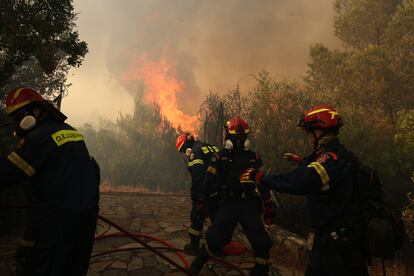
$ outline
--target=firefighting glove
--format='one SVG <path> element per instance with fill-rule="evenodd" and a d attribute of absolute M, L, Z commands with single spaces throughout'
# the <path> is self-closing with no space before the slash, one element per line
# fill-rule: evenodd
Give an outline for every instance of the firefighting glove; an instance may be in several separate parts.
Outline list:
<path fill-rule="evenodd" d="M 267 225 L 272 225 L 273 223 L 273 219 L 275 215 L 276 209 L 275 203 L 270 199 L 268 199 L 263 202 L 263 215 L 264 223 Z"/>
<path fill-rule="evenodd" d="M 209 216 L 208 214 L 206 201 L 202 198 L 201 198 L 196 201 L 195 208 L 198 216 L 202 219 L 208 218 Z"/>
<path fill-rule="evenodd" d="M 297 155 L 293 153 L 284 153 L 283 158 L 292 165 L 295 165 L 300 163 L 303 159 L 302 157 Z"/>
<path fill-rule="evenodd" d="M 241 174 L 240 179 L 240 183 L 242 184 L 251 185 L 260 184 L 261 182 L 262 176 L 263 178 L 264 173 L 263 171 L 259 171 L 253 168 L 250 168 Z"/>

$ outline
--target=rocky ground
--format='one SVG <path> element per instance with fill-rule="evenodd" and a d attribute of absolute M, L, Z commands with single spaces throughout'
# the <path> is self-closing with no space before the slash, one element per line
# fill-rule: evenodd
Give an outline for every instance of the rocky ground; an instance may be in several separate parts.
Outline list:
<path fill-rule="evenodd" d="M 188 197 L 183 195 L 177 196 L 169 195 L 107 194 L 102 197 L 101 214 L 130 231 L 143 233 L 167 241 L 177 248 L 182 249 L 188 241 L 187 231 L 189 224 L 188 216 L 190 208 L 190 202 Z M 185 275 L 173 266 L 158 256 L 140 246 L 126 237 L 108 237 L 95 243 L 94 254 L 98 254 L 107 251 L 118 249 L 141 247 L 135 250 L 109 254 L 92 258 L 90 270 L 88 275 L 149 275 L 153 276 L 162 275 Z M 252 266 L 252 258 L 248 253 L 241 256 L 228 256 L 223 259 L 234 265 L 247 275 L 249 270 Z M 240 275 L 240 272 L 218 263 L 212 263 L 203 271 L 203 275 Z M 287 255 L 283 264 L 273 266 L 273 275 L 303 275 L 303 270 L 286 266 Z M 182 261 L 174 252 L 162 250 L 164 254 L 182 266 Z M 100 222 L 99 232 L 105 232 L 109 234 L 117 231 L 113 227 L 108 228 L 106 224 Z M 158 242 L 146 239 L 152 247 L 165 247 Z M 245 241 L 238 230 L 233 240 Z M 194 257 L 185 255 L 183 256 L 191 263 Z M 279 247 L 275 246 L 273 253 L 275 259 Z"/>
<path fill-rule="evenodd" d="M 142 233 L 167 242 L 171 246 L 182 249 L 188 241 L 187 231 L 189 224 L 188 216 L 190 208 L 190 201 L 187 195 L 153 195 L 118 193 L 108 193 L 101 196 L 101 209 L 100 214 L 131 232 Z M 138 275 L 143 276 L 172 275 L 185 275 L 163 259 L 128 237 L 122 236 L 116 236 L 118 231 L 104 222 L 98 222 L 97 236 L 105 233 L 106 237 L 95 242 L 88 276 Z M 227 256 L 222 259 L 238 268 L 238 271 L 224 264 L 211 262 L 203 271 L 202 275 L 248 275 L 249 268 L 253 267 L 251 255 L 247 253 L 240 256 Z M 276 244 L 272 250 L 272 259 L 274 263 L 272 271 L 272 275 L 303 275 L 303 264 L 295 263 L 283 247 Z M 17 234 L 10 237 L 4 237 L 0 242 L 0 276 L 13 275 L 14 265 L 14 249 L 20 236 Z M 164 254 L 183 267 L 183 261 L 172 250 L 159 249 Z M 154 247 L 159 248 L 165 248 L 166 246 L 157 241 L 152 241 L 146 236 L 144 240 Z M 238 229 L 233 239 L 245 242 L 244 237 Z M 187 262 L 191 263 L 193 256 L 182 255 Z"/>
<path fill-rule="evenodd" d="M 153 238 L 167 242 L 167 245 L 180 249 L 189 241 L 187 231 L 189 223 L 190 198 L 185 195 L 153 195 L 133 193 L 106 193 L 101 195 L 101 209 L 100 214 L 131 232 L 145 234 L 141 238 L 152 246 L 158 248 L 164 254 L 183 267 L 183 260 L 178 257 L 174 251 L 166 249 L 166 245 L 150 239 Z M 168 275 L 172 276 L 185 275 L 163 259 L 128 237 L 122 236 L 117 236 L 118 230 L 101 221 L 98 223 L 97 236 L 105 234 L 105 237 L 95 242 L 88 276 L 130 276 L 134 275 L 147 276 Z M 306 241 L 274 225 L 270 230 L 275 244 L 271 251 L 272 267 L 272 275 L 294 276 L 303 275 L 307 258 Z M 253 266 L 251 254 L 246 253 L 239 256 L 228 256 L 220 258 L 234 267 L 212 262 L 204 270 L 202 275 L 248 275 L 249 269 Z M 21 236 L 21 231 L 16 231 L 12 234 L 0 238 L 0 276 L 14 276 L 14 254 L 15 248 Z M 387 275 L 414 275 L 406 272 L 403 266 L 391 261 L 386 261 Z M 375 265 L 370 271 L 370 275 L 382 275 L 382 265 L 379 260 L 375 260 Z M 233 239 L 249 246 L 240 230 L 237 229 Z M 182 255 L 183 259 L 189 263 L 193 260 L 192 256 Z"/>

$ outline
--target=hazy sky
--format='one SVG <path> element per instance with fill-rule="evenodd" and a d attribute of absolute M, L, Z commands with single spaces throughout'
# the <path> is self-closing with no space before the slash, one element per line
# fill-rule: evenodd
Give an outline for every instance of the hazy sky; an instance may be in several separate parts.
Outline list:
<path fill-rule="evenodd" d="M 239 80 L 250 73 L 254 74 L 265 68 L 279 78 L 297 78 L 305 73 L 310 44 L 323 43 L 334 47 L 339 45 L 333 34 L 333 0 L 139 0 L 74 0 L 75 8 L 79 13 L 77 24 L 81 39 L 88 43 L 89 51 L 82 66 L 71 71 L 69 78 L 72 85 L 69 89 L 69 96 L 63 99 L 62 109 L 70 118 L 69 122 L 78 126 L 85 122 L 97 122 L 99 117 L 115 119 L 120 112 L 129 113 L 133 110 L 133 95 L 143 88 L 144 94 L 151 90 L 150 83 L 151 79 L 146 72 L 155 66 L 164 67 L 153 74 L 164 74 L 167 80 L 178 79 L 177 106 L 185 114 L 194 115 L 206 93 L 210 90 L 220 92 L 234 87 Z M 249 80 L 246 78 L 240 81 L 241 88 L 248 85 Z M 144 75 L 148 78 L 143 81 L 139 79 Z"/>

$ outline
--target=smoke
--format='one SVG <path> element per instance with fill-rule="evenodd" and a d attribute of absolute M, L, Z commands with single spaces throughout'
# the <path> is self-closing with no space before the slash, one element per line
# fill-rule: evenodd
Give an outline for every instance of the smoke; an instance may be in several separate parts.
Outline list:
<path fill-rule="evenodd" d="M 295 78 L 305 73 L 310 45 L 314 43 L 324 43 L 332 47 L 339 46 L 339 42 L 333 36 L 333 5 L 331 0 L 263 0 L 259 1 L 247 0 L 136 0 L 113 1 L 108 0 L 77 0 L 74 7 L 80 11 L 78 26 L 81 37 L 89 43 L 91 56 L 97 51 L 104 59 L 103 63 L 111 78 L 117 80 L 122 88 L 132 95 L 140 90 L 139 83 L 124 83 L 125 76 L 134 64 L 144 56 L 152 63 L 162 59 L 174 64 L 173 76 L 183 83 L 183 90 L 176 94 L 179 109 L 186 114 L 194 115 L 206 93 L 210 90 L 218 92 L 233 88 L 238 82 L 242 88 L 249 80 L 242 80 L 244 76 L 256 73 L 264 69 L 281 78 Z M 93 67 L 89 70 L 103 70 Z"/>

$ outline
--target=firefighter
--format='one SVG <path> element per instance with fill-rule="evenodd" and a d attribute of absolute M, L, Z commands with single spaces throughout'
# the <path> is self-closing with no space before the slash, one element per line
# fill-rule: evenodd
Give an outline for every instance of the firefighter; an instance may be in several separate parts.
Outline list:
<path fill-rule="evenodd" d="M 272 245 L 271 239 L 263 224 L 261 217 L 262 201 L 254 183 L 251 185 L 242 185 L 240 182 L 240 175 L 248 168 L 254 168 L 258 170 L 262 167 L 262 162 L 259 155 L 249 149 L 250 143 L 247 137 L 250 132 L 250 128 L 246 121 L 238 117 L 233 117 L 227 123 L 225 128 L 226 134 L 226 140 L 225 147 L 217 159 L 213 159 L 208 169 L 208 174 L 216 175 L 216 179 L 220 188 L 220 198 L 221 198 L 213 225 L 208 230 L 206 236 L 206 245 L 203 246 L 199 254 L 191 265 L 191 272 L 198 275 L 209 258 L 220 253 L 224 247 L 231 239 L 237 224 L 240 224 L 254 251 L 255 265 L 250 275 L 268 275 L 269 267 L 269 251 Z M 206 184 L 215 179 L 206 177 Z M 268 194 L 262 193 L 263 198 L 268 198 Z M 200 201 L 204 201 L 201 197 Z"/>
<path fill-rule="evenodd" d="M 336 110 L 325 104 L 311 108 L 299 121 L 298 126 L 305 130 L 308 144 L 315 150 L 305 159 L 291 153 L 285 156 L 298 164 L 293 171 L 288 173 L 268 174 L 264 175 L 253 168 L 246 171 L 241 177 L 241 181 L 245 183 L 260 183 L 260 187 L 269 187 L 274 190 L 280 192 L 299 195 L 307 195 L 308 204 L 312 225 L 315 229 L 315 235 L 311 254 L 305 276 L 315 276 L 368 275 L 366 261 L 366 239 L 362 219 L 358 211 L 353 183 L 354 168 L 358 161 L 351 151 L 347 150 L 340 142 L 338 138 L 339 130 L 343 123 L 340 115 Z"/>
<path fill-rule="evenodd" d="M 200 240 L 202 236 L 205 219 L 209 216 L 212 221 L 214 219 L 216 204 L 216 198 L 218 194 L 215 190 L 213 186 L 209 187 L 208 196 L 208 200 L 205 204 L 209 206 L 204 212 L 204 207 L 200 208 L 197 204 L 197 200 L 200 196 L 206 171 L 210 161 L 214 155 L 217 155 L 219 151 L 218 147 L 210 145 L 194 139 L 192 135 L 188 133 L 178 136 L 176 143 L 176 147 L 178 151 L 185 154 L 184 159 L 187 165 L 187 168 L 191 176 L 191 193 L 192 207 L 190 215 L 191 226 L 188 230 L 190 238 L 190 243 L 185 245 L 184 252 L 190 255 L 197 255 L 200 247 Z"/>
<path fill-rule="evenodd" d="M 0 159 L 0 183 L 2 187 L 16 183 L 30 183 L 33 190 L 31 194 L 36 197 L 37 207 L 30 210 L 28 219 L 29 223 L 26 227 L 24 240 L 16 253 L 17 269 L 18 275 L 43 276 L 61 276 L 86 275 L 88 269 L 95 231 L 98 211 L 99 191 L 99 166 L 89 154 L 82 135 L 72 127 L 64 122 L 67 118 L 52 103 L 44 99 L 36 90 L 26 87 L 10 90 L 6 99 L 7 114 L 15 121 L 15 135 L 23 141 L 7 156 Z"/>

